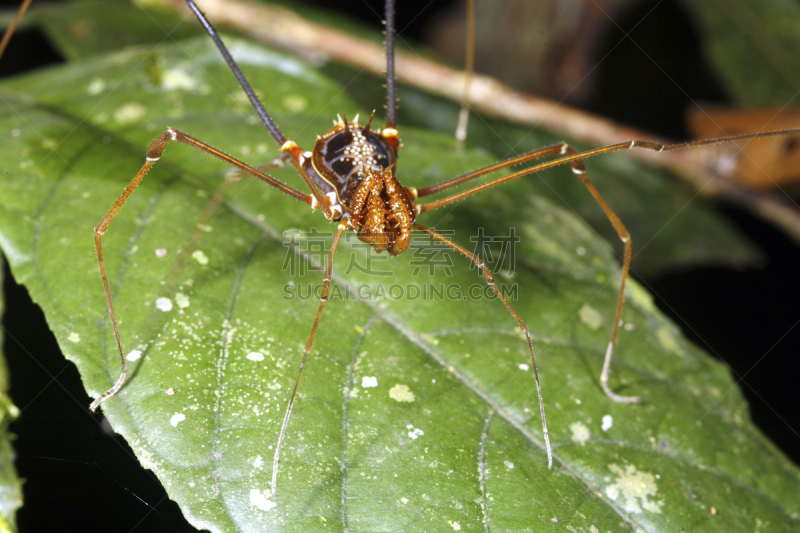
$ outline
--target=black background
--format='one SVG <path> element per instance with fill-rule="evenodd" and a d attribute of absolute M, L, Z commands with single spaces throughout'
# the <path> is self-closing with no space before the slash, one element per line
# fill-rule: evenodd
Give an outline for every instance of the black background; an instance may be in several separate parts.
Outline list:
<path fill-rule="evenodd" d="M 3 322 L 13 401 L 23 412 L 10 428 L 16 434 L 17 468 L 24 482 L 25 506 L 17 513 L 20 531 L 193 531 L 150 472 L 142 470 L 124 441 L 105 429 L 102 417 L 88 414 L 89 401 L 74 366 L 64 360 L 39 308 L 31 302 L 26 290 L 15 283 L 6 269 L 4 287 L 6 310 Z M 800 462 L 800 406 L 796 392 L 800 377 L 797 349 L 800 343 L 799 279 L 800 251 L 786 236 L 742 211 L 724 208 L 725 215 L 762 248 L 770 260 L 764 269 L 744 272 L 715 268 L 670 274 L 657 280 L 640 280 L 654 293 L 656 304 L 678 324 L 689 338 L 728 364 L 751 405 L 752 417 L 765 433 L 796 462 Z M 670 88 L 655 74 L 636 68 L 636 47 L 622 43 L 612 58 L 602 63 L 597 93 L 586 106 L 589 110 L 657 134 L 678 139 L 684 136 L 681 112 L 668 111 L 686 107 L 688 96 Z M 702 60 L 690 24 L 674 3 L 665 1 L 632 38 L 659 43 L 652 53 L 657 64 L 677 58 L 686 64 L 687 80 L 677 79 L 677 85 L 706 100 L 728 101 Z M 0 62 L 0 74 L 5 75 L 61 61 L 38 31 L 28 30 L 16 34 L 7 55 Z M 398 9 L 398 24 L 412 40 L 424 30 L 424 20 L 446 4 L 437 1 L 418 18 L 419 3 L 402 2 Z M 382 1 L 367 9 L 362 2 L 337 2 L 329 0 L 320 3 L 376 25 L 383 10 Z M 665 110 L 654 115 L 639 106 L 636 94 L 656 95 Z M 653 3 L 645 2 L 625 16 L 629 24 L 639 20 Z M 620 34 L 609 34 L 605 46 L 611 47 L 620 39 Z M 621 93 L 618 87 L 633 87 L 634 93 Z M 597 57 L 605 55 L 601 46 Z"/>

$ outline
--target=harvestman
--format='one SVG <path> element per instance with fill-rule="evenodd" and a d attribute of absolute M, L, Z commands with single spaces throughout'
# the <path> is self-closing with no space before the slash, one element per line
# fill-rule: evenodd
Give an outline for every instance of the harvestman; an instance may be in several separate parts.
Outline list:
<path fill-rule="evenodd" d="M 493 274 L 480 258 L 435 231 L 416 222 L 417 215 L 440 208 L 495 186 L 553 167 L 569 164 L 601 207 L 624 245 L 619 292 L 611 337 L 605 355 L 600 380 L 603 391 L 613 402 L 639 403 L 639 397 L 617 395 L 608 385 L 610 366 L 618 333 L 631 257 L 630 235 L 621 221 L 586 176 L 583 159 L 600 154 L 636 148 L 661 152 L 776 135 L 800 134 L 800 128 L 667 145 L 650 141 L 631 141 L 602 147 L 579 153 L 565 142 L 513 157 L 431 186 L 419 189 L 401 186 L 394 174 L 400 140 L 396 122 L 396 90 L 394 72 L 394 0 L 386 0 L 387 109 L 385 128 L 372 130 L 374 111 L 365 125 L 341 119 L 326 133 L 319 137 L 312 152 L 304 151 L 293 141 L 286 138 L 267 112 L 216 32 L 192 0 L 185 0 L 213 40 L 264 125 L 280 147 L 282 160 L 291 162 L 309 189 L 311 194 L 303 193 L 179 130 L 169 128 L 152 142 L 148 150 L 145 163 L 95 229 L 95 242 L 105 295 L 122 367 L 121 375 L 114 385 L 90 405 L 92 412 L 124 386 L 128 369 L 110 292 L 101 245 L 102 236 L 133 191 L 158 160 L 169 141 L 181 142 L 216 157 L 316 210 L 321 210 L 326 219 L 338 224 L 325 267 L 320 301 L 285 414 L 274 456 L 271 490 L 275 497 L 280 453 L 301 377 L 329 292 L 334 255 L 344 231 L 350 230 L 379 253 L 400 254 L 408 248 L 412 230 L 416 229 L 465 256 L 482 270 L 485 279 L 525 335 L 533 367 L 549 468 L 553 463 L 540 384 L 529 330 L 495 284 Z M 548 156 L 557 158 L 506 175 L 425 204 L 418 204 L 417 200 L 458 186 L 485 175 Z M 14 29 L 12 25 L 0 46 L 0 51 Z M 15 22 L 30 2 L 26 0 Z"/>

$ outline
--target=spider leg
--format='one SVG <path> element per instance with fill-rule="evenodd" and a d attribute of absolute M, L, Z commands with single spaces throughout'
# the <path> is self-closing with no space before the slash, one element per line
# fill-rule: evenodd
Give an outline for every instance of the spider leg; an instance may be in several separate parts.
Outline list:
<path fill-rule="evenodd" d="M 607 348 L 601 373 L 600 379 L 603 390 L 608 397 L 617 403 L 641 403 L 640 398 L 635 396 L 622 396 L 612 391 L 608 385 L 608 379 L 614 348 L 616 344 L 622 312 L 624 305 L 626 283 L 629 273 L 632 249 L 630 235 L 622 222 L 605 200 L 586 174 L 584 162 L 581 158 L 572 162 L 572 170 L 581 180 L 600 206 L 611 223 L 624 246 L 620 285 L 611 338 Z M 565 150 L 568 155 L 574 155 L 578 152 L 565 143 Z"/>
<path fill-rule="evenodd" d="M 428 196 L 451 188 L 485 175 L 547 156 L 563 154 L 563 143 L 562 143 L 538 149 L 494 163 L 470 172 L 428 187 L 421 188 L 417 190 L 417 198 Z M 424 209 L 425 210 L 430 210 L 436 207 Z"/>
<path fill-rule="evenodd" d="M 248 98 L 253 108 L 273 138 L 280 147 L 282 152 L 290 154 L 293 164 L 309 188 L 312 196 L 316 199 L 316 204 L 330 221 L 333 217 L 333 213 L 324 201 L 321 193 L 314 185 L 306 169 L 306 160 L 303 152 L 294 141 L 288 140 L 268 113 L 220 37 L 209 21 L 192 0 L 185 0 L 186 5 L 190 8 L 215 44 L 226 63 L 242 89 Z"/>
<path fill-rule="evenodd" d="M 617 340 L 622 311 L 624 306 L 625 287 L 629 272 L 631 256 L 631 239 L 629 233 L 621 221 L 586 175 L 583 154 L 578 152 L 566 143 L 562 143 L 519 156 L 476 171 L 443 183 L 445 187 L 459 184 L 496 169 L 503 168 L 537 157 L 548 155 L 561 154 L 566 156 L 555 160 L 534 166 L 482 184 L 445 198 L 419 207 L 419 212 L 423 212 L 443 206 L 504 182 L 533 173 L 537 170 L 570 162 L 572 168 L 601 207 L 617 233 L 624 246 L 620 286 L 611 338 L 606 351 L 600 378 L 602 389 L 609 398 L 618 403 L 640 403 L 640 398 L 633 396 L 622 396 L 612 391 L 608 384 L 608 380 L 613 353 Z M 666 147 L 657 143 L 646 143 L 639 146 L 660 151 Z M 609 148 L 620 149 L 633 147 L 632 143 L 626 143 L 622 146 L 606 147 L 606 151 L 615 151 Z"/>
<path fill-rule="evenodd" d="M 285 414 L 275 452 L 273 464 L 271 487 L 271 497 L 276 498 L 276 489 L 279 459 L 282 446 L 285 436 L 293 405 L 307 357 L 311 350 L 326 301 L 328 300 L 330 284 L 332 275 L 332 269 L 333 259 L 341 237 L 347 227 L 345 221 L 339 223 L 337 232 L 334 238 L 326 266 L 323 281 L 323 285 L 320 297 L 320 303 L 309 337 L 305 346 L 301 362 L 289 402 Z"/>
<path fill-rule="evenodd" d="M 784 130 L 772 131 L 672 144 L 664 144 L 653 141 L 639 141 L 635 140 L 579 152 L 570 146 L 566 142 L 536 150 L 497 163 L 429 187 L 417 190 L 417 197 L 423 197 L 461 184 L 486 174 L 549 155 L 562 155 L 562 157 L 526 168 L 472 187 L 438 200 L 425 204 L 415 206 L 417 214 L 440 208 L 506 182 L 514 180 L 540 171 L 570 163 L 572 168 L 601 207 L 617 233 L 624 246 L 620 287 L 611 339 L 607 348 L 601 373 L 601 385 L 607 396 L 617 403 L 640 403 L 640 398 L 631 396 L 622 396 L 613 392 L 608 385 L 608 378 L 624 303 L 624 291 L 629 272 L 631 256 L 631 242 L 630 235 L 623 224 L 586 175 L 584 159 L 589 157 L 612 152 L 634 149 L 641 149 L 659 152 L 679 150 L 726 142 L 743 141 L 757 138 L 800 134 L 800 128 Z"/>
<path fill-rule="evenodd" d="M 4 33 L 0 42 L 0 58 L 3 55 L 12 35 L 15 31 L 18 24 L 22 17 L 29 7 L 33 0 L 24 0 L 20 6 L 13 20 Z"/>
<path fill-rule="evenodd" d="M 640 149 L 658 152 L 674 151 L 729 142 L 744 141 L 766 137 L 800 135 L 800 128 L 787 129 L 709 139 L 672 144 L 665 144 L 654 141 L 633 140 L 588 150 L 583 152 L 567 151 L 565 142 L 539 149 L 516 156 L 434 185 L 417 190 L 417 197 L 424 197 L 453 187 L 489 173 L 550 155 L 562 155 L 562 157 L 526 168 L 472 187 L 447 197 L 419 206 L 419 213 L 430 211 L 460 200 L 484 190 L 524 176 L 590 157 L 608 153 L 633 149 Z"/>
<path fill-rule="evenodd" d="M 301 193 L 256 169 L 198 140 L 175 129 L 170 128 L 152 142 L 147 152 L 146 162 L 99 223 L 94 230 L 94 237 L 103 286 L 113 330 L 121 361 L 121 374 L 113 386 L 94 400 L 89 408 L 93 412 L 106 400 L 118 392 L 125 383 L 128 370 L 125 354 L 118 327 L 110 291 L 102 248 L 102 237 L 105 233 L 124 204 L 144 177 L 160 158 L 169 141 L 176 141 L 187 144 L 216 157 L 256 177 L 279 190 L 310 206 L 312 197 Z M 189 239 L 192 243 L 201 230 L 196 227 Z M 210 220 L 210 209 L 208 205 L 203 216 Z M 232 183 L 226 187 L 223 182 L 224 193 Z M 221 194 L 219 190 L 215 197 Z M 219 196 L 220 203 L 223 196 Z"/>
<path fill-rule="evenodd" d="M 502 302 L 525 335 L 529 349 L 532 363 L 537 390 L 542 422 L 544 442 L 548 459 L 548 468 L 552 468 L 552 452 L 550 444 L 543 401 L 537 367 L 529 329 L 522 320 L 496 285 L 491 271 L 481 259 L 461 246 L 433 230 L 414 222 L 414 227 L 424 232 L 433 238 L 449 246 L 469 259 L 478 267 L 482 269 L 486 282 L 494 291 L 497 296 Z"/>
<path fill-rule="evenodd" d="M 394 0 L 386 0 L 385 5 L 385 21 L 386 31 L 385 46 L 387 63 L 386 70 L 386 88 L 387 92 L 386 115 L 386 128 L 392 129 L 396 128 L 397 117 L 396 119 L 397 103 L 395 73 L 395 66 L 394 62 L 395 58 L 394 49 L 395 33 L 395 19 Z"/>
<path fill-rule="evenodd" d="M 458 148 L 463 151 L 466 142 L 470 109 L 470 95 L 473 73 L 474 75 L 475 41 L 475 27 L 474 0 L 466 0 L 466 37 L 465 48 L 466 54 L 464 70 L 464 88 L 455 136 Z"/>

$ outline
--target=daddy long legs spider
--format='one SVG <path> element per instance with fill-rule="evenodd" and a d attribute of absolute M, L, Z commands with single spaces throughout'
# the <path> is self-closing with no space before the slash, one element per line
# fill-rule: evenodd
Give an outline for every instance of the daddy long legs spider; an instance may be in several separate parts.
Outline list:
<path fill-rule="evenodd" d="M 402 156 L 400 158 L 400 162 L 399 164 L 401 168 L 405 167 L 407 168 L 408 163 L 404 163 L 404 160 Z M 131 391 L 133 387 L 130 387 L 125 390 L 127 391 Z M 164 163 L 168 164 L 167 162 L 168 158 L 165 158 Z M 402 150 L 406 150 L 410 148 L 409 147 L 407 147 Z M 323 317 L 323 324 L 325 323 L 325 319 Z M 425 434 L 430 435 L 430 431 Z M 521 339 L 516 339 L 514 340 L 518 341 Z M 404 152 L 407 154 L 410 152 Z M 153 177 L 149 178 L 147 179 L 153 179 L 151 178 Z M 290 436 L 291 434 L 291 429 L 290 431 Z M 170 152 L 172 149 L 171 147 Z M 181 427 L 183 426 L 178 426 Z"/>

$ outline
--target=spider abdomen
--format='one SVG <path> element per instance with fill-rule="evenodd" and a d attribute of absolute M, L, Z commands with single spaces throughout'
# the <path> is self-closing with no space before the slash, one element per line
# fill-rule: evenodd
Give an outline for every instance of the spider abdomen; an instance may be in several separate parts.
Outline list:
<path fill-rule="evenodd" d="M 350 211 L 350 220 L 360 239 L 374 247 L 377 252 L 388 250 L 391 255 L 397 255 L 408 248 L 412 227 L 415 217 L 411 201 L 407 193 L 394 176 L 391 168 L 385 170 L 368 172 L 358 185 L 352 196 L 352 203 Z"/>

